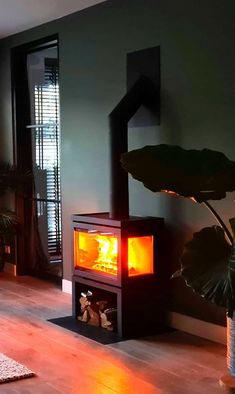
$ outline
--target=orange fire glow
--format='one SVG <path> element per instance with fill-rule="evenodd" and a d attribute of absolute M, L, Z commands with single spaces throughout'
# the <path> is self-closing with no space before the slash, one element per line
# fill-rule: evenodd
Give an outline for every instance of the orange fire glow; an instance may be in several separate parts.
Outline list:
<path fill-rule="evenodd" d="M 112 236 L 110 236 L 100 235 L 100 234 L 95 236 L 95 238 L 99 245 L 98 246 L 98 256 L 92 268 L 95 269 L 117 275 L 117 261 L 118 245 L 117 238 Z"/>
<path fill-rule="evenodd" d="M 149 273 L 153 273 L 153 236 L 144 236 L 142 237 L 134 237 L 128 238 L 128 270 L 129 276 L 131 276 Z"/>
<path fill-rule="evenodd" d="M 118 272 L 118 238 L 112 234 L 97 233 L 75 232 L 75 253 L 74 257 L 76 266 L 104 272 L 116 276 Z M 143 236 L 141 237 L 132 237 L 128 238 L 128 276 L 134 276 L 149 273 L 153 273 L 153 236 Z"/>

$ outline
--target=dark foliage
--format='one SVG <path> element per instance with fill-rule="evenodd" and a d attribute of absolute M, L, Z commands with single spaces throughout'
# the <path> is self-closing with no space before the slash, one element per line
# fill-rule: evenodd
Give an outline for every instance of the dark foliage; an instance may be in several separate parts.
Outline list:
<path fill-rule="evenodd" d="M 192 197 L 198 202 L 203 202 L 209 200 L 218 200 L 226 197 L 226 192 L 230 192 L 235 190 L 235 163 L 227 158 L 223 153 L 207 149 L 199 150 L 186 150 L 178 146 L 168 145 L 160 144 L 162 145 L 149 146 L 128 152 L 122 155 L 121 161 L 124 169 L 129 172 L 136 179 L 142 182 L 144 186 L 154 192 L 172 192 L 185 197 Z"/>
<path fill-rule="evenodd" d="M 208 200 L 218 200 L 226 197 L 226 192 L 235 191 L 235 163 L 227 158 L 223 153 L 207 149 L 199 150 L 186 150 L 178 146 L 172 146 L 163 145 L 149 146 L 122 154 L 121 161 L 124 169 L 129 172 L 136 179 L 140 181 L 149 189 L 154 192 L 166 192 L 190 198 L 200 203 L 204 202 L 215 217 L 215 210 L 209 205 Z M 194 234 L 192 240 L 186 244 L 181 259 L 181 268 L 174 276 L 181 275 L 185 280 L 186 284 L 203 297 L 220 306 L 227 307 L 229 312 L 235 310 L 235 240 L 232 246 L 225 240 L 225 235 L 231 240 L 232 236 L 222 220 L 216 212 L 216 217 L 221 227 L 217 226 L 207 227 Z M 235 230 L 235 217 L 230 222 L 234 238 Z"/>

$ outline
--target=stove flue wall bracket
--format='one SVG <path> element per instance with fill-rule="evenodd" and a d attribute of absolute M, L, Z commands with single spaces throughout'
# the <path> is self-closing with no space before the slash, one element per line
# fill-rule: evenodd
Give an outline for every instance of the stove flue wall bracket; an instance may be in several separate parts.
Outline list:
<path fill-rule="evenodd" d="M 133 52 L 127 54 L 127 91 L 129 91 L 136 82 L 141 76 L 145 76 L 151 83 L 153 87 L 153 93 L 147 103 L 142 105 L 137 111 L 134 116 L 130 119 L 129 123 L 129 127 L 145 127 L 159 125 L 160 123 L 160 46 L 158 46 L 149 48 Z"/>
<path fill-rule="evenodd" d="M 109 115 L 110 135 L 111 188 L 110 203 L 110 217 L 116 219 L 129 217 L 129 205 L 128 176 L 127 172 L 123 170 L 120 161 L 121 155 L 128 151 L 128 126 L 147 126 L 160 123 L 160 47 L 156 47 L 140 51 L 134 52 L 127 55 L 127 79 L 128 90 L 125 95 L 112 111 Z"/>

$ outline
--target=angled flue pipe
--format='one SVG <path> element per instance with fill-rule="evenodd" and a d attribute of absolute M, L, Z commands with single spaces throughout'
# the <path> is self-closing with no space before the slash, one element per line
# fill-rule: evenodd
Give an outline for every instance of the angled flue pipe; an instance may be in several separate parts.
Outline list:
<path fill-rule="evenodd" d="M 123 219 L 129 217 L 129 203 L 128 180 L 128 174 L 121 166 L 120 160 L 121 154 L 128 151 L 128 122 L 142 105 L 149 106 L 156 98 L 156 88 L 150 79 L 142 75 L 139 78 L 132 87 L 121 100 L 109 115 L 110 128 L 111 174 L 110 218 L 114 219 Z"/>

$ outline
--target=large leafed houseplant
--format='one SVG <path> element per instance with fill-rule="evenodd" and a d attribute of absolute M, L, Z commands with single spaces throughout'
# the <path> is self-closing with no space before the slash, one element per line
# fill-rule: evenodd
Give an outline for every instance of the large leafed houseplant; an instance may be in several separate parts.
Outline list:
<path fill-rule="evenodd" d="M 140 181 L 149 189 L 154 192 L 164 192 L 189 198 L 198 203 L 204 203 L 217 220 L 218 225 L 203 228 L 201 231 L 194 233 L 192 239 L 186 244 L 181 257 L 181 269 L 175 274 L 183 277 L 187 285 L 203 297 L 218 305 L 226 308 L 228 312 L 228 343 L 227 362 L 231 376 L 235 378 L 235 245 L 235 218 L 230 219 L 231 231 L 207 200 L 219 200 L 225 198 L 227 192 L 235 191 L 235 163 L 227 158 L 223 153 L 207 149 L 199 150 L 186 150 L 178 146 L 160 144 L 155 146 L 149 146 L 122 154 L 121 160 L 123 168 L 127 171 L 136 179 Z"/>
<path fill-rule="evenodd" d="M 26 182 L 28 182 L 29 175 L 24 173 L 20 171 L 14 166 L 4 162 L 0 162 L 0 271 L 2 271 L 4 267 L 5 247 L 6 242 L 8 242 L 9 237 L 12 237 L 15 233 L 17 229 L 18 222 L 18 218 L 15 212 L 7 207 L 9 205 L 9 201 L 10 193 L 15 192 L 13 193 L 23 194 L 24 187 Z"/>

